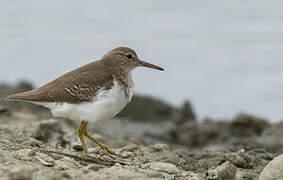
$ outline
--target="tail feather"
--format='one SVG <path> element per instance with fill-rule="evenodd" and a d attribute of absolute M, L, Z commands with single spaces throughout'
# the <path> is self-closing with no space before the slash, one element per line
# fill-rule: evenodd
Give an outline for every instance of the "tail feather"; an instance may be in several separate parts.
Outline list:
<path fill-rule="evenodd" d="M 5 102 L 18 101 L 23 101 L 20 99 L 14 98 L 10 98 L 10 96 L 4 98 L 0 98 L 0 104 L 1 102 Z"/>
<path fill-rule="evenodd" d="M 24 92 L 22 93 L 18 93 L 10 95 L 5 99 L 8 101 L 23 101 L 28 100 L 26 96 L 24 95 L 28 92 Z"/>

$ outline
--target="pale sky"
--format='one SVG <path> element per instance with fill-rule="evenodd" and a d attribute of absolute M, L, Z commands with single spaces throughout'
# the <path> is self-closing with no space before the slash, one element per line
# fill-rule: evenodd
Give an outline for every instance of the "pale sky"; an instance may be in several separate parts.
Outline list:
<path fill-rule="evenodd" d="M 0 76 L 0 82 L 15 82 L 21 79 L 28 79 L 37 86 L 41 86 L 60 75 L 89 62 L 98 59 L 110 49 L 120 46 L 127 46 L 135 50 L 141 59 L 163 66 L 166 72 L 161 72 L 143 68 L 139 68 L 133 72 L 136 92 L 159 97 L 172 104 L 179 105 L 186 99 L 191 100 L 200 119 L 205 117 L 222 118 L 229 118 L 240 112 L 246 112 L 265 117 L 271 120 L 276 121 L 283 119 L 283 23 L 283 0 L 201 0 L 195 1 L 181 0 L 177 1 L 163 0 L 151 0 L 135 1 L 131 0 L 113 1 L 99 1 L 87 0 L 83 1 L 67 0 L 58 1 L 54 0 L 45 1 L 41 0 L 0 0 L 0 63 L 1 67 Z"/>

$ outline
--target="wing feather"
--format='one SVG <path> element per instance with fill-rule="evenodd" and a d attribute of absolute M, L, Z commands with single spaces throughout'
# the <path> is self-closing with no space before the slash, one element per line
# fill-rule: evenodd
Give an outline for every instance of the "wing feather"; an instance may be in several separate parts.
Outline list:
<path fill-rule="evenodd" d="M 8 99 L 27 101 L 42 102 L 72 103 L 75 104 L 83 102 L 88 102 L 92 100 L 96 95 L 97 91 L 102 88 L 109 89 L 113 86 L 113 78 L 111 74 L 106 71 L 102 68 L 98 68 L 100 66 L 96 66 L 97 68 L 92 69 L 88 66 L 84 66 L 76 70 L 70 72 L 39 88 L 34 90 L 29 91 L 8 96 Z"/>

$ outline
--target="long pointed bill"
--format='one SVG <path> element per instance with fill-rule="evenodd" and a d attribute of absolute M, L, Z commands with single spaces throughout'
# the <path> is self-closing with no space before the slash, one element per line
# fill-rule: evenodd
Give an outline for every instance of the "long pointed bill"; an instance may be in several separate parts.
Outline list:
<path fill-rule="evenodd" d="M 164 71 L 164 69 L 156 65 L 149 63 L 148 63 L 144 61 L 139 61 L 141 66 L 150 68 L 162 71 Z"/>

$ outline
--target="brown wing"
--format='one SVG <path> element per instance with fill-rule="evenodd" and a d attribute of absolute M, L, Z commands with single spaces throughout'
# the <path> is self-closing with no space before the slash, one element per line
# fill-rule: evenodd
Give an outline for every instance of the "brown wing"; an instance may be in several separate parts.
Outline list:
<path fill-rule="evenodd" d="M 47 84 L 39 88 L 34 90 L 16 94 L 8 96 L 8 99 L 39 102 L 45 102 L 72 103 L 74 104 L 82 102 L 88 102 L 92 100 L 96 95 L 97 91 L 102 88 L 109 89 L 113 86 L 113 79 L 110 73 L 107 72 L 99 63 L 95 62 L 90 64 L 89 64 L 70 72 Z"/>

